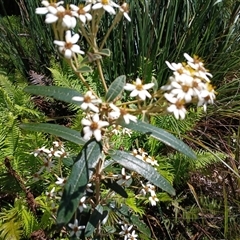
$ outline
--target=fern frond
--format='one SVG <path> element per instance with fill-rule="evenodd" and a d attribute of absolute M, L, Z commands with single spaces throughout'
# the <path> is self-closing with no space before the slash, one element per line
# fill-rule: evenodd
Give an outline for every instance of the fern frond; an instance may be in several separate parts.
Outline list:
<path fill-rule="evenodd" d="M 2 223 L 0 227 L 0 239 L 9 240 L 17 240 L 21 239 L 22 231 L 21 231 L 19 222 L 15 222 L 14 220 L 10 220 L 10 221 Z"/>

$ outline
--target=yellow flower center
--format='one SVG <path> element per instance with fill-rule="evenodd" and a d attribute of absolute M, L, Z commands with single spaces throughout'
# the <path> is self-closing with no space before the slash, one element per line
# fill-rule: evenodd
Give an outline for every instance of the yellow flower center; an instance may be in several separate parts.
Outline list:
<path fill-rule="evenodd" d="M 143 85 L 142 84 L 138 84 L 137 83 L 136 88 L 138 91 L 142 91 L 143 89 Z"/>
<path fill-rule="evenodd" d="M 109 0 L 103 0 L 100 2 L 104 5 L 108 5 L 109 4 Z"/>

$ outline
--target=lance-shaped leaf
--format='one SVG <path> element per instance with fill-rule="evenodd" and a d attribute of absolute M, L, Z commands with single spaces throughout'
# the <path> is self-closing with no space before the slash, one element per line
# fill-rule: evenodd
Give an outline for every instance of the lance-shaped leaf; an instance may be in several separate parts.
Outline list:
<path fill-rule="evenodd" d="M 92 69 L 92 68 L 87 65 L 84 65 L 80 67 L 77 71 L 78 72 L 85 73 L 94 71 Z"/>
<path fill-rule="evenodd" d="M 111 51 L 108 49 L 103 49 L 98 52 L 98 53 L 104 56 L 110 57 L 109 56 L 111 55 Z"/>
<path fill-rule="evenodd" d="M 172 195 L 175 195 L 175 191 L 171 184 L 155 170 L 152 166 L 145 162 L 126 152 L 118 150 L 113 151 L 109 152 L 109 154 L 113 160 L 114 160 L 123 166 L 128 169 L 136 172 L 143 176 L 144 178 L 148 180 L 156 186 L 167 192 Z"/>
<path fill-rule="evenodd" d="M 115 100 L 118 96 L 120 96 L 123 90 L 126 83 L 126 76 L 124 75 L 122 75 L 118 77 L 112 82 L 106 95 L 105 98 L 107 102 L 111 102 Z"/>
<path fill-rule="evenodd" d="M 23 129 L 32 131 L 48 133 L 59 137 L 69 141 L 77 144 L 82 145 L 86 143 L 86 140 L 83 139 L 78 131 L 68 128 L 67 127 L 55 124 L 43 123 L 30 123 L 26 124 L 22 124 L 19 126 Z"/>
<path fill-rule="evenodd" d="M 147 123 L 138 120 L 137 122 L 131 122 L 127 124 L 123 121 L 122 120 L 119 124 L 122 126 L 141 133 L 146 134 L 155 138 L 159 140 L 169 146 L 170 146 L 180 152 L 191 158 L 196 159 L 196 155 L 194 153 L 185 143 L 178 139 L 176 137 L 164 130 Z"/>
<path fill-rule="evenodd" d="M 28 86 L 23 90 L 26 92 L 27 92 L 31 94 L 44 96 L 48 97 L 52 97 L 55 99 L 69 103 L 77 104 L 78 105 L 82 103 L 71 99 L 76 96 L 81 97 L 83 97 L 83 95 L 77 91 L 73 89 L 55 86 Z"/>
<path fill-rule="evenodd" d="M 87 237 L 91 236 L 95 229 L 98 225 L 103 219 L 103 207 L 101 205 L 97 205 L 90 217 L 85 229 L 84 236 Z"/>
<path fill-rule="evenodd" d="M 90 141 L 86 143 L 83 147 L 74 164 L 70 175 L 65 185 L 57 216 L 57 223 L 62 225 L 63 224 L 67 224 L 70 220 L 75 212 L 79 204 L 80 199 L 84 194 L 86 189 L 86 185 L 87 185 L 93 173 L 93 171 L 97 164 L 102 154 L 102 147 L 100 143 L 94 140 L 90 140 Z"/>

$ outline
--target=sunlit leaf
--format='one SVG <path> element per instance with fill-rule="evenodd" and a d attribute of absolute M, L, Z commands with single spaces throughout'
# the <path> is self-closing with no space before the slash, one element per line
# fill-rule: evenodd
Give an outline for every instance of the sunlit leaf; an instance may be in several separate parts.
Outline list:
<path fill-rule="evenodd" d="M 147 123 L 146 123 L 139 120 L 135 123 L 136 122 L 131 122 L 127 124 L 123 121 L 120 122 L 120 125 L 127 128 L 134 130 L 153 137 L 159 140 L 169 146 L 173 148 L 191 158 L 196 159 L 196 156 L 192 150 L 182 141 L 176 138 L 176 137 L 164 130 Z"/>
<path fill-rule="evenodd" d="M 76 96 L 78 97 L 82 97 L 83 95 L 77 91 L 73 89 L 55 86 L 28 86 L 23 90 L 31 94 L 44 96 L 48 97 L 52 97 L 55 99 L 69 103 L 80 104 L 82 103 L 71 99 Z"/>
<path fill-rule="evenodd" d="M 118 150 L 114 150 L 110 152 L 109 153 L 109 154 L 113 160 L 114 160 L 123 166 L 128 169 L 136 172 L 143 176 L 144 178 L 148 180 L 153 184 L 158 187 L 172 195 L 175 195 L 175 191 L 171 184 L 155 170 L 152 166 L 145 162 L 126 152 Z"/>
<path fill-rule="evenodd" d="M 22 124 L 19 126 L 23 129 L 31 131 L 42 132 L 51 134 L 59 137 L 74 143 L 81 145 L 83 145 L 86 141 L 81 137 L 80 132 L 60 125 L 55 124 L 43 123 L 28 123 L 26 124 Z"/>
<path fill-rule="evenodd" d="M 74 164 L 70 175 L 65 185 L 57 216 L 57 223 L 61 225 L 66 224 L 70 221 L 77 208 L 79 204 L 80 199 L 84 196 L 87 184 L 93 173 L 93 171 L 97 164 L 101 156 L 102 152 L 102 147 L 100 143 L 94 140 L 91 140 L 84 145 Z"/>
<path fill-rule="evenodd" d="M 120 75 L 122 76 L 117 77 L 111 84 L 109 88 L 105 98 L 107 102 L 111 102 L 115 100 L 118 96 L 120 96 L 123 90 L 126 83 L 126 76 L 124 75 Z"/>

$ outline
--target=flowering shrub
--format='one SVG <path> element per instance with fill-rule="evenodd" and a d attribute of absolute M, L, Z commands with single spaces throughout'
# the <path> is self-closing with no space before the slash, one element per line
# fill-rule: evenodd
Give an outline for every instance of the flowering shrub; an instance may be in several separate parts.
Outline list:
<path fill-rule="evenodd" d="M 174 71 L 173 75 L 166 86 L 159 87 L 156 81 L 146 82 L 139 77 L 131 83 L 127 83 L 124 75 L 118 77 L 108 86 L 104 77 L 104 70 L 101 59 L 110 55 L 110 51 L 104 47 L 111 31 L 124 16 L 127 21 L 131 21 L 126 3 L 119 5 L 110 0 L 102 0 L 92 1 L 88 0 L 84 4 L 64 6 L 64 1 L 56 2 L 42 1 L 43 6 L 36 9 L 37 14 L 45 15 L 45 23 L 51 24 L 55 37 L 54 43 L 61 55 L 73 70 L 87 90 L 83 95 L 74 89 L 70 89 L 52 86 L 30 86 L 25 89 L 29 93 L 52 97 L 79 106 L 84 116 L 81 121 L 82 133 L 63 126 L 45 123 L 35 124 L 22 124 L 22 128 L 34 131 L 41 131 L 53 134 L 82 146 L 78 155 L 72 165 L 72 170 L 68 176 L 64 176 L 61 170 L 63 159 L 69 156 L 62 143 L 54 142 L 52 148 L 41 147 L 32 153 L 41 160 L 42 166 L 33 177 L 37 181 L 44 171 L 57 172 L 55 186 L 49 190 L 46 194 L 52 209 L 54 218 L 59 226 L 65 227 L 67 234 L 83 239 L 90 237 L 102 237 L 110 234 L 128 239 L 137 239 L 142 234 L 150 239 L 150 234 L 148 229 L 135 214 L 128 214 L 132 209 L 123 199 L 128 197 L 131 189 L 137 199 L 144 199 L 152 206 L 156 206 L 159 201 L 157 194 L 160 189 L 172 195 L 176 194 L 173 187 L 157 170 L 158 164 L 157 160 L 142 149 L 134 149 L 130 152 L 115 149 L 114 137 L 126 135 L 130 138 L 133 131 L 141 133 L 155 138 L 194 159 L 194 154 L 188 146 L 164 130 L 151 125 L 147 120 L 152 116 L 164 113 L 166 108 L 168 112 L 172 112 L 177 119 L 184 119 L 187 111 L 185 105 L 196 100 L 198 106 L 202 106 L 206 109 L 207 104 L 212 103 L 215 98 L 215 94 L 209 79 L 212 75 L 205 69 L 202 61 L 196 57 L 192 58 L 186 54 L 187 63 L 172 63 L 166 62 L 170 69 Z M 93 67 L 97 68 L 105 95 L 100 97 L 91 87 L 85 78 L 85 74 L 91 72 Z M 102 18 L 105 14 L 109 14 L 112 24 L 102 40 L 98 32 L 99 26 Z M 89 49 L 82 49 L 79 44 L 79 39 L 84 38 L 89 45 Z M 79 55 L 87 56 L 85 58 L 79 57 Z"/>

